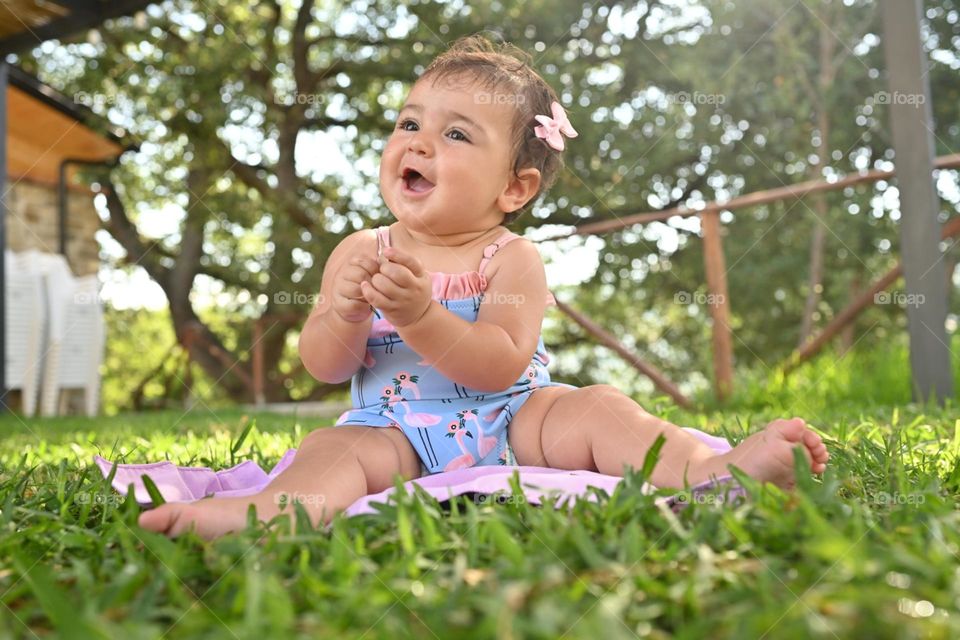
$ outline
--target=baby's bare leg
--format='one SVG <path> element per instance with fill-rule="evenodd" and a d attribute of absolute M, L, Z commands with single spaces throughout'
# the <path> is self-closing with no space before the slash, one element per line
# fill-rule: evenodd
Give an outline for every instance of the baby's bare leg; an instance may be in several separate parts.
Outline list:
<path fill-rule="evenodd" d="M 727 465 L 733 464 L 755 477 L 785 486 L 792 482 L 792 449 L 802 445 L 814 472 L 823 472 L 828 456 L 821 439 L 799 419 L 774 421 L 763 431 L 751 436 L 727 454 L 718 455 L 705 443 L 676 425 L 652 415 L 619 390 L 609 385 L 595 385 L 578 389 L 545 388 L 537 391 L 523 406 L 509 427 L 510 440 L 519 464 L 569 469 L 590 469 L 609 475 L 622 476 L 624 464 L 636 469 L 641 468 L 647 453 L 661 433 L 666 439 L 649 481 L 657 486 L 678 488 L 728 474 Z"/>
<path fill-rule="evenodd" d="M 281 512 L 281 496 L 286 496 L 288 503 L 296 500 L 302 503 L 313 524 L 327 523 L 337 514 L 362 496 L 382 491 L 392 486 L 395 475 L 400 474 L 405 480 L 420 477 L 420 460 L 403 433 L 396 429 L 358 426 L 316 429 L 305 437 L 289 467 L 258 494 L 240 498 L 211 498 L 188 504 L 168 504 L 141 514 L 139 525 L 174 537 L 194 525 L 198 534 L 209 539 L 245 527 L 248 506 L 254 504 L 259 520 L 267 521 Z"/>
<path fill-rule="evenodd" d="M 661 432 L 667 438 L 650 481 L 659 486 L 683 486 L 684 474 L 688 467 L 693 467 L 713 456 L 713 451 L 694 436 L 673 425 L 650 414 L 616 388 L 609 385 L 595 385 L 577 389 L 551 388 L 540 389 L 523 405 L 508 430 L 518 463 L 522 465 L 548 466 L 554 468 L 595 470 L 603 474 L 621 476 L 624 464 L 641 469 L 646 454 Z"/>

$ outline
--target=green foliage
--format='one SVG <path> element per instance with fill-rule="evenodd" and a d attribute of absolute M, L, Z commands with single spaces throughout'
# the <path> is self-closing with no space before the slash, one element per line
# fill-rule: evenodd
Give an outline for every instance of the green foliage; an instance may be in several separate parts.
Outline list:
<path fill-rule="evenodd" d="M 187 362 L 183 349 L 176 345 L 168 310 L 132 309 L 118 309 L 108 305 L 105 309 L 107 340 L 102 374 L 102 414 L 112 415 L 133 409 L 138 400 L 140 409 L 187 408 L 196 402 L 216 409 L 233 403 L 221 387 L 199 366 L 192 364 L 187 374 Z M 249 346 L 253 340 L 251 323 L 237 319 L 235 315 L 215 307 L 202 309 L 201 318 L 223 338 L 226 345 L 242 352 L 244 365 L 249 366 Z M 295 343 L 291 338 L 285 348 L 278 366 L 282 374 L 294 373 L 300 362 Z M 289 388 L 293 399 L 306 398 L 313 386 L 308 374 L 302 372 L 293 378 Z"/>
<path fill-rule="evenodd" d="M 149 406 L 171 394 L 162 384 L 161 379 L 184 375 L 182 368 L 177 366 L 177 349 L 171 352 L 175 339 L 167 310 L 154 311 L 146 309 L 121 310 L 108 305 L 104 309 L 107 340 L 101 373 L 102 377 L 101 400 L 103 414 L 113 415 L 124 409 L 129 409 L 134 390 L 153 372 L 159 373 L 143 387 L 144 406 Z"/>
<path fill-rule="evenodd" d="M 701 204 L 811 179 L 892 167 L 883 55 L 878 5 L 875 0 L 811 0 L 786 4 L 778 0 L 620 3 L 543 2 L 375 2 L 319 4 L 298 23 L 299 3 L 177 1 L 147 11 L 144 19 L 119 18 L 101 30 L 102 41 L 69 43 L 21 62 L 67 93 L 94 96 L 93 106 L 145 142 L 140 153 L 127 155 L 112 177 L 138 225 L 156 210 L 183 212 L 178 230 L 160 239 L 148 261 L 172 269 L 184 238 L 200 232 L 205 243 L 195 269 L 230 295 L 217 308 L 235 326 L 220 337 L 241 350 L 250 343 L 248 319 L 271 312 L 307 313 L 329 252 L 348 232 L 390 221 L 376 188 L 377 157 L 406 89 L 428 62 L 459 35 L 488 30 L 532 53 L 537 68 L 559 93 L 581 135 L 569 145 L 565 169 L 552 193 L 513 225 L 516 230 L 610 219 L 639 211 Z M 703 390 L 709 383 L 709 323 L 706 305 L 677 302 L 707 293 L 697 221 L 672 219 L 605 235 L 599 243 L 600 265 L 579 290 L 565 295 L 681 383 Z M 781 360 L 796 346 L 807 289 L 809 245 L 817 220 L 809 198 L 726 212 L 724 239 L 736 361 L 744 369 Z M 824 281 L 814 324 L 825 324 L 860 290 L 895 264 L 900 227 L 895 194 L 884 181 L 826 195 Z M 960 147 L 956 43 L 960 37 L 957 0 L 926 0 L 925 22 L 938 154 Z M 269 383 L 296 398 L 310 393 L 309 379 L 287 380 L 291 324 L 266 339 Z M 557 359 L 588 363 L 596 375 L 615 375 L 600 349 L 583 343 L 577 329 L 568 323 L 550 330 Z M 853 340 L 878 345 L 905 328 L 903 309 L 890 305 L 867 312 L 853 327 Z M 335 140 L 353 171 L 326 175 L 298 156 L 306 139 L 322 134 Z M 956 171 L 941 172 L 943 219 L 957 212 Z M 579 240 L 556 243 L 560 261 Z M 950 244 L 945 259 L 952 268 L 958 249 Z M 590 373 L 581 382 L 604 381 Z"/>
<path fill-rule="evenodd" d="M 829 445 L 832 463 L 821 479 L 801 477 L 793 494 L 745 481 L 751 497 L 745 502 L 724 502 L 719 495 L 686 496 L 686 507 L 677 514 L 655 503 L 666 492 L 641 492 L 645 470 L 631 470 L 612 494 L 592 489 L 590 498 L 562 508 L 537 507 L 527 502 L 515 481 L 509 494 L 437 502 L 420 489 L 399 487 L 394 500 L 378 504 L 376 514 L 336 518 L 331 527 L 283 535 L 281 527 L 252 523 L 246 531 L 206 544 L 190 534 L 172 541 L 136 527 L 137 505 L 111 489 L 90 461 L 94 452 L 116 461 L 141 462 L 167 458 L 181 464 L 220 467 L 250 459 L 267 469 L 316 425 L 293 417 L 203 409 L 101 418 L 0 419 L 0 555 L 11 559 L 0 574 L 0 635 L 7 637 L 58 634 L 105 638 L 175 636 L 418 637 L 605 637 L 950 638 L 960 633 L 955 559 L 960 539 L 957 497 L 960 486 L 960 431 L 952 408 L 889 405 L 856 389 L 887 389 L 889 372 L 903 365 L 895 348 L 891 354 L 836 366 L 863 374 L 860 380 L 830 375 L 839 392 L 811 409 L 809 392 L 821 389 L 822 360 L 798 372 L 793 389 L 766 406 L 741 405 L 721 413 L 659 412 L 673 421 L 738 439 L 777 416 L 803 415 L 822 430 Z M 762 397 L 766 387 L 756 386 L 744 395 Z"/>

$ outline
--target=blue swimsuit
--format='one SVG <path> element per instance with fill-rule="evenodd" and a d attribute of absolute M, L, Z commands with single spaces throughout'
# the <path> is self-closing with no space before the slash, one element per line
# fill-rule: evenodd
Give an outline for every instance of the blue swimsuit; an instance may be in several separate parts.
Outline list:
<path fill-rule="evenodd" d="M 577 387 L 551 381 L 546 366 L 549 361 L 541 336 L 529 366 L 516 382 L 506 390 L 495 393 L 483 393 L 457 384 L 434 369 L 404 343 L 394 328 L 375 308 L 364 364 L 351 379 L 352 409 L 344 412 L 334 426 L 354 425 L 398 428 L 404 433 L 421 458 L 423 475 L 482 465 L 517 465 L 508 441 L 507 430 L 510 422 L 535 389 L 548 386 Z M 433 282 L 433 298 L 451 312 L 470 322 L 476 321 L 486 284 L 484 269 L 499 248 L 520 236 L 507 231 L 485 248 L 479 270 L 457 274 L 430 272 Z M 384 246 L 390 246 L 389 227 L 381 227 L 377 230 L 379 254 Z M 554 298 L 548 293 L 547 304 L 554 304 Z"/>

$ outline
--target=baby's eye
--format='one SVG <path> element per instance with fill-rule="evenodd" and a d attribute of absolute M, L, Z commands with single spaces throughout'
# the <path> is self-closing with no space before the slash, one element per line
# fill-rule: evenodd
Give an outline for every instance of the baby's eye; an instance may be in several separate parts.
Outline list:
<path fill-rule="evenodd" d="M 448 135 L 453 139 L 458 141 L 462 141 L 469 142 L 469 140 L 465 134 L 459 130 L 455 129 L 450 131 Z"/>
<path fill-rule="evenodd" d="M 406 119 L 401 121 L 396 125 L 398 130 L 412 131 L 417 130 L 418 126 L 416 122 L 410 119 Z"/>

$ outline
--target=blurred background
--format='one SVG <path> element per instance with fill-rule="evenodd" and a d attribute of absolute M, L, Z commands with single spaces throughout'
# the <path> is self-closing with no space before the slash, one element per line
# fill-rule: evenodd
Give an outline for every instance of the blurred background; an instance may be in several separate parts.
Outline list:
<path fill-rule="evenodd" d="M 459 2 L 234 2 L 210 0 L 153 3 L 71 35 L 6 54 L 28 95 L 49 93 L 89 129 L 102 147 L 99 164 L 74 163 L 68 174 L 70 206 L 66 257 L 74 276 L 97 275 L 92 294 L 102 309 L 104 340 L 97 411 L 109 414 L 130 410 L 302 402 L 346 403 L 349 386 L 317 383 L 301 368 L 296 347 L 299 328 L 315 303 L 324 262 L 339 241 L 354 230 L 393 222 L 378 192 L 377 160 L 407 90 L 431 59 L 457 37 L 478 32 L 519 46 L 558 93 L 580 137 L 567 144 L 566 165 L 554 189 L 510 228 L 536 241 L 572 233 L 577 226 L 647 212 L 702 208 L 708 203 L 811 181 L 825 181 L 894 168 L 889 107 L 913 99 L 887 89 L 879 3 L 869 0 L 743 0 Z M 761 405 L 790 385 L 781 364 L 898 263 L 901 215 L 898 189 L 886 179 L 869 179 L 841 188 L 719 211 L 734 376 L 729 402 Z M 539 243 L 552 291 L 701 405 L 715 404 L 711 304 L 699 216 L 675 215 L 594 235 L 574 235 Z M 910 401 L 905 307 L 911 304 L 898 279 L 830 340 L 806 392 L 903 402 Z M 955 0 L 924 0 L 921 32 L 928 68 L 936 157 L 948 157 L 960 151 L 960 8 Z M 611 383 L 640 398 L 661 393 L 651 381 L 567 315 L 551 307 L 543 324 L 553 378 L 574 384 Z M 15 173 L 11 163 L 8 249 L 57 253 L 56 178 Z M 960 207 L 956 167 L 945 165 L 934 173 L 942 223 Z M 957 336 L 957 246 L 945 239 L 948 343 Z M 18 120 L 23 136 L 41 135 L 45 128 L 40 116 Z"/>

